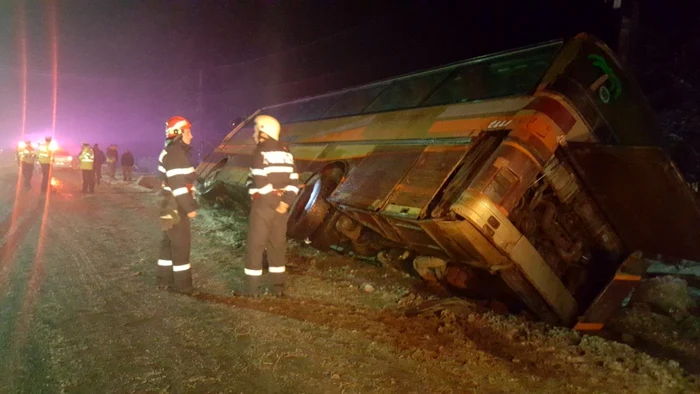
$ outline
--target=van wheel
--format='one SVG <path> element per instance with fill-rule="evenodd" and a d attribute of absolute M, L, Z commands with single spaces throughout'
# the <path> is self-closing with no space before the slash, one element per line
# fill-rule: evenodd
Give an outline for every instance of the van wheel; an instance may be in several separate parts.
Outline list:
<path fill-rule="evenodd" d="M 298 196 L 291 208 L 288 224 L 287 234 L 290 238 L 298 240 L 306 240 L 319 229 L 333 209 L 327 199 L 339 184 L 342 178 L 342 169 L 336 167 L 332 167 L 323 170 L 311 177 L 300 191 Z"/>

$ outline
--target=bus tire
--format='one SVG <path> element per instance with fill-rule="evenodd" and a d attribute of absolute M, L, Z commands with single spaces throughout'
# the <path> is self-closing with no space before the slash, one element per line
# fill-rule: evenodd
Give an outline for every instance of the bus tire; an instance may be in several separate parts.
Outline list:
<path fill-rule="evenodd" d="M 310 245 L 316 249 L 323 251 L 335 251 L 342 254 L 345 252 L 350 250 L 350 245 L 344 245 L 342 240 L 346 239 L 336 228 L 336 223 L 340 217 L 344 215 L 343 213 L 332 208 L 324 221 L 314 233 L 309 237 L 308 237 L 311 242 Z"/>
<path fill-rule="evenodd" d="M 288 237 L 294 239 L 302 241 L 308 239 L 319 229 L 333 209 L 332 205 L 326 200 L 339 184 L 343 173 L 342 169 L 335 167 L 330 167 L 322 170 L 308 179 L 291 208 L 288 222 L 287 231 Z"/>
<path fill-rule="evenodd" d="M 197 180 L 197 186 L 196 188 L 198 196 L 208 199 L 215 197 L 217 193 L 217 191 L 221 190 L 222 183 L 218 179 L 219 175 L 224 168 L 226 164 L 225 159 L 219 163 L 200 180 Z"/>

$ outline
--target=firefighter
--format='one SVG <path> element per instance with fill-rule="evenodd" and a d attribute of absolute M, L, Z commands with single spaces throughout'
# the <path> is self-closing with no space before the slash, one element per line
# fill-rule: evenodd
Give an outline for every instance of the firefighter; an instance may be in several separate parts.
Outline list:
<path fill-rule="evenodd" d="M 37 159 L 41 167 L 42 173 L 42 179 L 41 188 L 42 192 L 46 192 L 48 188 L 50 182 L 51 174 L 52 170 L 51 165 L 53 161 L 53 152 L 51 144 L 52 140 L 52 137 L 46 137 L 45 142 L 39 145 L 37 152 Z"/>
<path fill-rule="evenodd" d="M 93 150 L 88 143 L 83 143 L 81 152 L 79 155 L 80 168 L 82 171 L 83 178 L 82 189 L 82 193 L 94 193 L 95 184 L 94 165 L 94 154 Z"/>
<path fill-rule="evenodd" d="M 133 169 L 135 162 L 133 155 L 128 148 L 122 155 L 121 157 L 122 173 L 122 177 L 124 181 L 131 181 L 132 179 Z"/>
<path fill-rule="evenodd" d="M 93 147 L 94 159 L 94 169 L 96 184 L 99 185 L 101 181 L 102 177 L 102 165 L 105 163 L 106 159 L 104 152 L 100 149 L 98 144 L 96 142 Z"/>
<path fill-rule="evenodd" d="M 31 142 L 32 141 L 24 141 L 19 144 L 18 157 L 21 167 L 21 171 L 23 182 L 23 187 L 28 190 L 31 189 L 31 181 L 34 169 L 34 164 L 36 160 L 36 154 Z"/>
<path fill-rule="evenodd" d="M 169 119 L 166 123 L 166 145 L 160 155 L 158 170 L 162 179 L 161 226 L 164 231 L 160 247 L 157 276 L 160 287 L 171 288 L 184 293 L 193 293 L 190 259 L 191 239 L 190 219 L 196 217 L 198 206 L 193 195 L 193 186 L 195 175 L 195 170 L 189 159 L 190 144 L 193 138 L 190 121 L 182 117 L 176 116 Z"/>
<path fill-rule="evenodd" d="M 113 179 L 115 179 L 117 162 L 119 157 L 117 146 L 113 144 L 108 147 L 106 153 L 106 160 L 108 168 L 108 176 Z"/>
<path fill-rule="evenodd" d="M 274 118 L 267 115 L 260 115 L 255 118 L 254 139 L 258 145 L 252 156 L 252 165 L 248 180 L 249 193 L 252 198 L 245 257 L 245 282 L 242 295 L 252 297 L 259 295 L 260 280 L 263 273 L 263 254 L 266 250 L 269 267 L 269 280 L 272 295 L 283 296 L 285 272 L 286 231 L 288 216 L 288 209 L 295 199 L 299 190 L 297 186 L 299 178 L 295 168 L 293 157 L 286 146 L 279 141 L 280 133 L 280 123 Z"/>

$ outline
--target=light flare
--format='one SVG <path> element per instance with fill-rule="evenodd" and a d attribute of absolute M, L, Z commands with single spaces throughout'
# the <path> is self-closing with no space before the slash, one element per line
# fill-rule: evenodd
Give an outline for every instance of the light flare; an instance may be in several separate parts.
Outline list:
<path fill-rule="evenodd" d="M 18 145 L 18 151 L 27 147 L 24 137 L 26 133 L 27 105 L 27 79 L 28 75 L 27 62 L 26 22 L 24 2 L 17 2 L 16 15 L 18 19 L 16 26 L 18 26 L 18 34 L 21 69 L 21 100 L 22 104 L 21 111 L 21 121 L 20 128 L 21 136 L 21 141 Z M 21 211 L 20 198 L 20 194 L 22 186 L 22 164 L 18 162 L 18 167 L 15 197 L 13 203 L 13 207 L 11 215 L 9 231 L 12 231 L 17 225 L 17 220 Z M 3 261 L 7 262 L 9 257 L 6 252 L 2 257 Z"/>
<path fill-rule="evenodd" d="M 52 79 L 53 85 L 52 129 L 52 137 L 55 137 L 56 131 L 57 112 L 58 84 L 58 40 L 56 4 L 55 0 L 51 0 L 49 7 L 49 19 L 52 55 Z"/>
<path fill-rule="evenodd" d="M 20 139 L 24 140 L 24 137 L 26 133 L 27 109 L 28 72 L 26 23 L 24 2 L 17 2 L 17 14 L 19 20 L 17 24 L 19 32 L 18 32 L 20 52 L 21 86 L 21 101 L 22 105 L 21 122 L 20 130 L 21 134 Z"/>
<path fill-rule="evenodd" d="M 35 256 L 23 303 L 19 313 L 19 317 L 14 330 L 12 345 L 12 361 L 10 365 L 14 364 L 23 352 L 27 339 L 28 327 L 32 319 L 43 275 L 42 259 L 45 246 L 46 231 L 48 224 L 48 215 L 52 193 L 50 186 L 44 196 L 43 209 Z M 57 113 L 58 81 L 58 43 L 56 5 L 55 0 L 51 0 L 48 5 L 49 24 L 52 53 L 53 91 L 52 122 L 52 137 L 55 137 Z M 53 166 L 50 166 L 49 179 L 53 184 Z"/>

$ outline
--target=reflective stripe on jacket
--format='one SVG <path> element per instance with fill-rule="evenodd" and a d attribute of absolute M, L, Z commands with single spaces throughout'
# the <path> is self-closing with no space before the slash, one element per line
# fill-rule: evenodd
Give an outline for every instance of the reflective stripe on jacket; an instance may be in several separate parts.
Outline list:
<path fill-rule="evenodd" d="M 251 167 L 248 180 L 249 194 L 252 196 L 275 193 L 283 196 L 283 201 L 289 205 L 293 203 L 298 193 L 299 176 L 296 170 L 293 156 L 284 144 L 275 140 L 267 140 L 259 144 L 253 154 Z"/>
<path fill-rule="evenodd" d="M 40 164 L 51 164 L 52 160 L 52 153 L 50 149 L 49 148 L 48 144 L 41 144 L 38 149 L 37 157 Z"/>
<path fill-rule="evenodd" d="M 34 150 L 29 148 L 25 148 L 21 150 L 20 149 L 19 155 L 20 161 L 27 164 L 32 164 L 36 161 L 36 156 Z"/>
<path fill-rule="evenodd" d="M 94 170 L 94 154 L 92 148 L 88 147 L 84 147 L 79 156 L 80 166 L 80 170 Z"/>
<path fill-rule="evenodd" d="M 168 192 L 172 193 L 180 209 L 187 213 L 194 211 L 199 207 L 192 194 L 192 187 L 196 177 L 195 170 L 188 157 L 189 147 L 179 139 L 175 139 L 164 148 L 159 157 L 159 164 L 158 169 L 163 185 L 163 189 Z"/>

